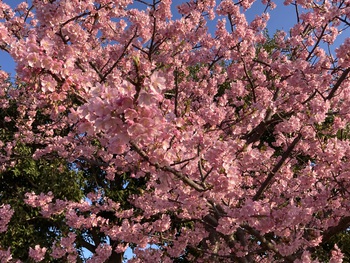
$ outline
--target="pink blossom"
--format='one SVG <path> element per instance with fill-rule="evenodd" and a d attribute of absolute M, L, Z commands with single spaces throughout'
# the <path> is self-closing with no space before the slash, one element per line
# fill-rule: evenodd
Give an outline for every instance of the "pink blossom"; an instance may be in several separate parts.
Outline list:
<path fill-rule="evenodd" d="M 300 14 L 289 13 L 289 7 L 278 6 L 286 15 L 299 15 L 289 31 L 266 32 L 275 13 L 256 10 L 254 0 L 230 1 L 201 0 L 182 2 L 175 13 L 176 1 L 163 1 L 101 0 L 31 1 L 31 7 L 24 3 L 13 9 L 0 1 L 0 48 L 11 56 L 17 65 L 15 83 L 8 83 L 8 74 L 0 70 L 1 139 L 0 144 L 0 168 L 4 175 L 13 172 L 24 183 L 29 171 L 19 171 L 29 160 L 40 171 L 51 171 L 29 180 L 24 198 L 25 211 L 55 225 L 55 231 L 50 228 L 50 236 L 58 234 L 52 244 L 34 243 L 27 248 L 32 261 L 45 261 L 45 255 L 66 262 L 79 262 L 79 244 L 92 252 L 89 262 L 109 262 L 115 253 L 124 253 L 129 244 L 135 255 L 131 262 L 173 262 L 177 256 L 192 262 L 242 261 L 270 262 L 292 258 L 300 262 L 312 262 L 316 256 L 308 252 L 325 243 L 325 236 L 338 231 L 349 216 L 348 188 L 350 147 L 346 127 L 350 121 L 349 38 L 339 38 L 349 30 L 346 18 L 350 13 L 346 1 L 323 1 L 300 0 L 283 2 L 298 9 Z M 5 199 L 0 211 L 0 233 L 13 229 L 13 215 L 19 211 Z M 71 182 L 75 198 L 69 193 L 41 181 L 49 182 L 55 169 L 64 183 Z M 342 262 L 344 253 L 336 245 L 332 253 L 332 262 Z M 10 248 L 2 248 L 0 255 L 2 262 L 11 260 Z M 31 227 L 37 223 L 32 217 L 16 223 Z M 262 0 L 263 4 L 272 10 L 276 5 L 272 1 Z"/>
<path fill-rule="evenodd" d="M 32 248 L 29 249 L 29 256 L 35 260 L 35 262 L 39 262 L 43 260 L 45 256 L 45 254 L 47 250 L 47 248 L 41 248 L 40 245 L 36 245 L 34 249 Z"/>
<path fill-rule="evenodd" d="M 6 249 L 8 250 L 4 250 L 0 249 L 0 261 L 3 262 L 9 262 L 13 259 L 11 253 L 10 248 Z"/>
<path fill-rule="evenodd" d="M 11 218 L 14 213 L 14 210 L 10 208 L 12 207 L 9 205 L 1 205 L 0 208 L 0 233 L 7 231 L 8 223 L 10 222 Z"/>
<path fill-rule="evenodd" d="M 343 258 L 344 256 L 343 254 L 337 245 L 336 243 L 334 246 L 334 248 L 331 253 L 331 256 L 330 263 L 339 263 L 343 262 Z"/>

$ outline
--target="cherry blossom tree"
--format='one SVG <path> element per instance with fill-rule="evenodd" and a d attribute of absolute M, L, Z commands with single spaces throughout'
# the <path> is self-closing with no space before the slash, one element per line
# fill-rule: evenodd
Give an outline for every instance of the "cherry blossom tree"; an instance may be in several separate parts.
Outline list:
<path fill-rule="evenodd" d="M 334 44 L 341 34 L 346 35 L 349 26 L 350 2 L 346 0 L 263 2 L 268 8 L 249 22 L 245 12 L 255 4 L 252 0 L 231 1 L 197 0 L 179 3 L 176 18 L 171 0 L 33 0 L 30 7 L 24 2 L 14 10 L 0 0 L 0 48 L 10 54 L 17 64 L 15 84 L 11 85 L 5 72 L 1 72 L 1 176 L 15 192 L 0 191 L 0 259 L 5 262 L 82 262 L 85 248 L 93 254 L 86 262 L 121 262 L 126 249 L 131 248 L 135 256 L 128 262 L 317 262 L 322 247 L 350 226 L 348 157 L 350 153 L 348 130 L 350 99 L 348 95 L 350 87 L 350 38 L 345 37 L 343 43 L 335 49 Z M 296 23 L 288 32 L 278 31 L 270 38 L 264 33 L 270 16 L 268 12 L 277 5 L 294 5 Z M 50 235 L 46 240 L 34 239 L 24 245 L 9 238 L 19 225 L 19 217 L 38 232 Z M 333 262 L 342 262 L 345 256 L 341 244 L 334 244 L 326 258 Z M 214 33 L 208 29 L 213 22 L 217 26 Z"/>

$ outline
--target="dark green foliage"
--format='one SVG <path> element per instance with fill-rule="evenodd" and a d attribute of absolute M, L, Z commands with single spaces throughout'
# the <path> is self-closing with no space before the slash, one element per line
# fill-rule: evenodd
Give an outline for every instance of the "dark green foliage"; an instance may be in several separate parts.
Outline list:
<path fill-rule="evenodd" d="M 69 169 L 63 160 L 57 159 L 49 160 L 33 160 L 30 155 L 31 151 L 27 146 L 20 146 L 16 152 L 19 156 L 15 166 L 6 170 L 0 174 L 0 199 L 1 203 L 10 204 L 15 212 L 8 227 L 8 231 L 4 233 L 0 234 L 0 246 L 5 247 L 11 247 L 11 251 L 14 257 L 25 261 L 28 260 L 28 255 L 29 247 L 33 247 L 37 244 L 44 246 L 50 247 L 54 240 L 58 240 L 61 236 L 62 231 L 67 230 L 61 216 L 57 216 L 49 219 L 43 217 L 39 211 L 39 208 L 33 208 L 24 203 L 25 193 L 34 191 L 36 194 L 52 192 L 57 199 L 79 201 L 83 196 L 81 190 L 83 179 L 81 174 Z"/>
<path fill-rule="evenodd" d="M 334 248 L 335 243 L 337 245 L 344 255 L 343 262 L 350 262 L 350 231 L 346 229 L 346 231 L 340 233 L 334 236 L 327 242 L 321 244 L 316 250 L 313 254 L 315 258 L 316 258 L 321 262 L 325 262 L 323 263 L 329 262 L 331 254 L 331 252 Z"/>
<path fill-rule="evenodd" d="M 0 108 L 0 140 L 3 146 L 0 150 L 0 153 L 3 158 L 8 158 L 2 171 L 0 171 L 0 204 L 9 204 L 14 211 L 15 211 L 8 226 L 8 231 L 0 234 L 0 247 L 6 248 L 10 246 L 13 257 L 21 260 L 24 262 L 30 262 L 28 255 L 29 248 L 39 244 L 43 247 L 50 248 L 52 244 L 55 240 L 59 240 L 63 232 L 68 232 L 68 228 L 64 223 L 63 216 L 56 216 L 49 218 L 44 218 L 40 212 L 40 208 L 33 208 L 25 203 L 25 194 L 28 192 L 35 192 L 36 194 L 52 192 L 56 199 L 78 201 L 83 198 L 83 193 L 81 190 L 83 186 L 84 180 L 81 172 L 74 171 L 69 166 L 66 160 L 56 157 L 33 159 L 33 153 L 38 149 L 44 147 L 44 145 L 27 144 L 22 143 L 19 139 L 15 139 L 15 134 L 19 132 L 15 122 L 19 119 L 18 106 L 15 101 L 10 100 L 9 107 L 4 108 Z M 48 122 L 47 116 L 38 114 L 33 125 L 34 129 L 37 124 Z M 5 148 L 8 143 L 12 143 L 11 152 L 6 152 Z M 47 256 L 45 262 L 58 262 Z"/>

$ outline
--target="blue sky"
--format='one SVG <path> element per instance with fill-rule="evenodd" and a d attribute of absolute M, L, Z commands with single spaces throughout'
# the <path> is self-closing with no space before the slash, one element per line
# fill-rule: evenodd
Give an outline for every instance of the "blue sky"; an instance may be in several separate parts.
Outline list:
<path fill-rule="evenodd" d="M 8 56 L 8 53 L 1 50 L 0 51 L 0 63 L 1 69 L 11 74 L 12 78 L 15 74 L 15 64 L 13 60 L 9 54 Z M 22 0 L 4 0 L 1 2 L 3 2 L 13 7 L 17 6 L 20 3 L 24 1 Z"/>
<path fill-rule="evenodd" d="M 282 3 L 275 10 L 269 11 L 271 18 L 269 22 L 268 27 L 270 34 L 273 34 L 277 29 L 281 29 L 288 30 L 295 22 L 295 15 L 294 11 L 292 7 L 284 7 Z M 15 74 L 15 64 L 11 57 L 4 51 L 0 51 L 0 63 L 1 69 L 12 74 L 11 75 L 13 78 Z M 249 20 L 252 20 L 256 14 L 260 14 L 264 11 L 265 7 L 260 2 L 256 2 L 253 6 L 247 13 Z M 8 4 L 13 7 L 17 6 L 20 3 L 24 0 L 3 0 L 3 2 Z M 175 6 L 179 3 L 183 2 L 183 0 L 178 1 L 174 0 L 173 3 L 175 13 L 176 11 Z M 212 26 L 210 29 L 214 31 L 216 26 Z"/>
<path fill-rule="evenodd" d="M 276 9 L 268 11 L 270 15 L 270 19 L 267 27 L 270 35 L 273 35 L 277 30 L 281 30 L 288 31 L 296 22 L 295 10 L 293 6 L 284 6 L 282 1 L 276 1 L 277 5 Z M 12 74 L 11 75 L 13 78 L 15 74 L 15 64 L 11 57 L 4 51 L 0 51 L 0 65 L 1 69 Z M 253 4 L 252 8 L 248 10 L 246 14 L 249 22 L 258 14 L 261 14 L 265 9 L 265 5 L 264 7 L 259 0 Z M 3 2 L 8 4 L 13 7 L 17 6 L 20 3 L 24 0 L 3 0 Z M 335 43 L 335 47 L 337 47 L 345 40 L 345 34 L 339 37 Z M 173 0 L 173 9 L 176 13 L 176 5 L 179 3 L 184 2 L 184 0 Z M 211 22 L 210 31 L 214 32 L 215 28 L 215 23 Z M 30 3 L 30 0 L 26 1 Z"/>

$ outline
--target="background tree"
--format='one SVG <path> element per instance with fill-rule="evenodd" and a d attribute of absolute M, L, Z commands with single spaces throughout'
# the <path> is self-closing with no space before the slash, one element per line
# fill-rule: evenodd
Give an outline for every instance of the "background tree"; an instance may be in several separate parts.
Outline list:
<path fill-rule="evenodd" d="M 34 193 L 38 194 L 49 193 L 53 200 L 59 200 L 79 202 L 91 192 L 104 191 L 104 196 L 108 196 L 122 204 L 123 209 L 130 209 L 131 205 L 127 202 L 127 196 L 134 192 L 139 191 L 144 187 L 145 180 L 132 180 L 124 176 L 110 182 L 105 180 L 105 172 L 100 168 L 106 164 L 104 162 L 79 159 L 72 163 L 53 152 L 43 157 L 33 158 L 34 152 L 44 148 L 48 145 L 17 141 L 14 137 L 19 132 L 16 126 L 18 122 L 20 105 L 12 97 L 12 92 L 17 94 L 24 88 L 19 85 L 13 86 L 10 81 L 5 81 L 3 87 L 6 92 L 2 99 L 9 102 L 0 113 L 2 151 L 3 163 L 10 163 L 4 167 L 0 175 L 0 203 L 10 205 L 14 212 L 11 218 L 11 224 L 8 225 L 7 230 L 1 237 L 0 243 L 2 247 L 10 247 L 13 256 L 24 261 L 29 261 L 29 250 L 37 245 L 47 247 L 60 240 L 72 230 L 65 223 L 65 218 L 60 215 L 56 217 L 48 217 L 37 208 L 29 206 L 25 201 L 27 193 Z M 83 248 L 95 252 L 97 245 L 108 238 L 104 235 L 97 234 L 95 229 L 81 229 L 73 231 L 77 236 L 75 246 L 81 259 L 85 258 Z M 42 123 L 51 124 L 50 118 L 38 112 L 32 119 L 32 129 L 36 130 Z M 100 214 L 111 221 L 116 219 L 113 213 L 104 212 Z M 69 129 L 55 130 L 56 135 L 67 135 Z M 48 254 L 44 259 L 48 262 L 61 262 Z M 118 255 L 120 261 L 123 255 Z M 23 118 L 28 120 L 28 115 Z M 110 260 L 115 262 L 116 258 Z M 11 145 L 14 141 L 17 144 Z M 86 217 L 90 213 L 85 213 Z"/>
<path fill-rule="evenodd" d="M 7 220 L 0 221 L 2 256 L 37 261 L 82 261 L 82 247 L 93 253 L 90 262 L 120 262 L 126 248 L 131 247 L 136 256 L 130 262 L 176 261 L 199 262 L 307 262 L 314 259 L 340 261 L 344 258 L 340 237 L 350 225 L 347 158 L 349 151 L 348 137 L 343 134 L 349 119 L 349 38 L 334 53 L 328 52 L 339 34 L 348 30 L 349 1 L 301 2 L 284 2 L 295 6 L 297 23 L 288 33 L 279 30 L 271 40 L 264 32 L 269 16 L 266 12 L 248 23 L 244 12 L 251 7 L 253 1 L 189 1 L 178 6 L 180 18 L 172 20 L 171 1 L 33 1 L 31 8 L 24 3 L 18 6 L 15 12 L 0 1 L 1 47 L 17 61 L 17 87 L 11 89 L 5 81 L 7 77 L 2 73 L 2 171 L 4 186 L 1 193 L 2 213 Z M 215 34 L 209 34 L 207 22 L 217 17 Z M 20 245 L 11 237 L 12 233 L 24 240 Z M 25 239 L 33 233 L 38 239 Z M 273 8 L 275 3 L 267 2 L 268 7 Z"/>

